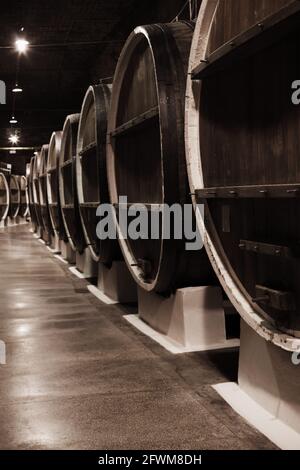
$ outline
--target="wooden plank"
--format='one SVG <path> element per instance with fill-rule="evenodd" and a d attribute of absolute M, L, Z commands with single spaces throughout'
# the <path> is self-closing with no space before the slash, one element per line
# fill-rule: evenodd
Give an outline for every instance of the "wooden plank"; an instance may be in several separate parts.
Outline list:
<path fill-rule="evenodd" d="M 153 119 L 159 115 L 159 110 L 158 106 L 156 106 L 139 115 L 135 117 L 123 124 L 118 127 L 113 131 L 110 134 L 111 137 L 115 137 L 121 134 L 123 134 L 132 130 L 136 127 L 144 123 L 149 120 Z"/>
<path fill-rule="evenodd" d="M 73 163 L 73 159 L 70 159 L 65 161 L 61 164 L 61 168 L 64 168 L 72 165 Z"/>
<path fill-rule="evenodd" d="M 137 209 L 141 208 L 141 209 L 145 207 L 147 211 L 158 212 L 162 212 L 164 207 L 164 205 L 163 204 L 153 203 L 130 203 L 124 204 L 126 203 L 120 203 L 122 204 L 117 203 L 112 205 L 117 209 L 129 209 L 130 207 L 134 207 Z"/>
<path fill-rule="evenodd" d="M 299 27 L 300 21 L 300 4 L 299 0 L 293 0 L 291 3 L 277 11 L 252 27 L 235 37 L 230 41 L 220 47 L 207 57 L 203 57 L 198 65 L 193 68 L 191 75 L 193 80 L 198 80 L 203 79 L 229 65 L 233 62 L 244 58 L 257 52 L 257 51 L 269 46 L 286 34 Z"/>
<path fill-rule="evenodd" d="M 270 307 L 276 310 L 283 311 L 291 311 L 295 310 L 295 301 L 293 293 L 289 292 L 272 289 L 268 287 L 260 285 L 256 285 L 255 289 L 256 291 L 257 298 L 253 299 L 253 301 L 260 303 L 266 304 Z"/>
<path fill-rule="evenodd" d="M 264 198 L 294 198 L 300 195 L 300 184 L 285 184 L 279 185 L 262 185 L 240 186 L 213 187 L 202 189 L 196 189 L 195 194 L 197 199 L 224 198 Z"/>
<path fill-rule="evenodd" d="M 278 245 L 273 244 L 247 240 L 240 240 L 239 248 L 242 250 L 259 254 L 274 256 L 279 257 L 292 258 L 298 255 L 293 251 L 293 249 L 288 246 Z"/>
<path fill-rule="evenodd" d="M 100 204 L 100 202 L 83 202 L 85 203 L 80 203 L 80 206 L 86 208 L 98 208 L 98 207 Z"/>
<path fill-rule="evenodd" d="M 95 141 L 93 142 L 92 142 L 87 146 L 82 149 L 79 153 L 80 157 L 82 158 L 84 156 L 88 155 L 89 153 L 97 148 L 97 142 Z"/>

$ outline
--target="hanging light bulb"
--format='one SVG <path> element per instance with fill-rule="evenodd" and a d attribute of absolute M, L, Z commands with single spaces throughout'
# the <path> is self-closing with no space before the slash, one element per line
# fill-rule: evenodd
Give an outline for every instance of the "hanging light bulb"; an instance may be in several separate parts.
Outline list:
<path fill-rule="evenodd" d="M 19 138 L 17 134 L 11 134 L 9 138 L 9 141 L 14 145 L 18 143 L 19 142 Z"/>
<path fill-rule="evenodd" d="M 9 124 L 17 124 L 18 121 L 17 120 L 13 115 L 12 117 L 9 122 L 11 123 Z"/>
<path fill-rule="evenodd" d="M 13 89 L 12 90 L 13 93 L 20 93 L 24 90 L 16 83 Z"/>
<path fill-rule="evenodd" d="M 27 51 L 29 44 L 29 43 L 26 39 L 22 38 L 22 39 L 20 38 L 15 41 L 15 47 L 17 51 L 17 52 L 21 53 L 25 53 Z"/>

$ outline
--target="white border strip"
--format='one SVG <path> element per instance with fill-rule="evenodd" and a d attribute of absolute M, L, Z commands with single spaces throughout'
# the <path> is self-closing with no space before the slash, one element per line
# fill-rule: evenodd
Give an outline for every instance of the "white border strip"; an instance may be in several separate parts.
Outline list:
<path fill-rule="evenodd" d="M 267 411 L 260 405 L 256 402 L 239 387 L 237 383 L 230 382 L 212 386 L 216 391 L 233 409 L 235 411 L 282 450 L 300 450 L 300 434 L 295 431 L 273 415 Z"/>
<path fill-rule="evenodd" d="M 56 254 L 60 252 L 61 251 L 59 251 L 56 249 L 54 249 L 47 245 L 46 247 L 52 254 Z"/>
<path fill-rule="evenodd" d="M 70 267 L 69 268 L 70 272 L 74 275 L 80 279 L 86 279 L 88 278 L 75 267 L 77 266 L 72 266 Z"/>
<path fill-rule="evenodd" d="M 55 254 L 54 257 L 60 261 L 65 264 L 69 264 L 67 260 L 66 260 L 61 256 L 57 254 Z"/>
<path fill-rule="evenodd" d="M 217 343 L 208 345 L 199 345 L 196 347 L 185 347 L 176 342 L 165 335 L 158 332 L 145 323 L 137 314 L 132 314 L 128 315 L 123 316 L 129 323 L 135 327 L 141 332 L 152 339 L 173 354 L 181 354 L 193 352 L 197 352 L 222 349 L 233 348 L 239 347 L 240 343 L 238 339 L 227 340 L 221 343 Z"/>
<path fill-rule="evenodd" d="M 41 244 L 46 245 L 46 243 L 43 239 L 39 238 L 38 240 Z"/>
<path fill-rule="evenodd" d="M 106 304 L 109 305 L 114 305 L 120 303 L 117 301 L 115 301 L 102 292 L 102 291 L 95 286 L 93 285 L 88 285 L 87 287 L 90 293 L 91 293 L 101 301 Z"/>

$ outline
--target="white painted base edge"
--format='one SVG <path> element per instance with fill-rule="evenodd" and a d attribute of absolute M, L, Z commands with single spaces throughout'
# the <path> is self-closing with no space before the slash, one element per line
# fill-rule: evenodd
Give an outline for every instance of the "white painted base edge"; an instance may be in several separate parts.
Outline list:
<path fill-rule="evenodd" d="M 57 250 L 50 247 L 51 246 L 46 246 L 46 247 L 52 254 L 56 254 L 59 252 Z"/>
<path fill-rule="evenodd" d="M 207 345 L 203 344 L 196 347 L 185 347 L 164 335 L 158 332 L 145 323 L 137 314 L 132 314 L 128 315 L 125 315 L 124 318 L 141 332 L 155 341 L 167 350 L 173 354 L 181 354 L 185 353 L 206 351 L 239 347 L 240 343 L 238 339 L 227 340 L 221 343 L 211 344 Z"/>
<path fill-rule="evenodd" d="M 66 260 L 61 256 L 57 254 L 55 254 L 54 257 L 63 263 L 68 265 L 69 264 L 67 260 Z"/>
<path fill-rule="evenodd" d="M 40 239 L 39 235 L 35 233 L 33 233 L 33 237 L 38 238 L 36 239 Z"/>
<path fill-rule="evenodd" d="M 70 266 L 72 267 L 69 267 L 70 272 L 80 279 L 87 279 L 85 275 L 78 270 L 77 269 L 75 266 Z"/>
<path fill-rule="evenodd" d="M 282 450 L 300 450 L 300 434 L 275 417 L 256 402 L 239 387 L 237 383 L 230 382 L 212 386 L 217 392 L 233 409 L 236 412 Z"/>
<path fill-rule="evenodd" d="M 106 304 L 109 305 L 114 305 L 119 303 L 117 302 L 112 299 L 105 294 L 99 289 L 96 286 L 92 285 L 88 285 L 87 287 L 90 292 L 101 301 Z"/>
<path fill-rule="evenodd" d="M 39 238 L 38 240 L 41 244 L 46 245 L 46 243 L 43 239 Z"/>

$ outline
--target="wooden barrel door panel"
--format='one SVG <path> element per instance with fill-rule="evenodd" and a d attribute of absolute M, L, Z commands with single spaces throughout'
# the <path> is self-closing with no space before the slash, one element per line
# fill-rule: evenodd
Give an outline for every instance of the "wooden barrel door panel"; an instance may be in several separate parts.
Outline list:
<path fill-rule="evenodd" d="M 119 196 L 126 196 L 128 205 L 141 203 L 147 208 L 149 221 L 153 212 L 159 210 L 162 204 L 183 204 L 189 201 L 184 146 L 184 99 L 188 61 L 194 26 L 193 22 L 180 22 L 172 24 L 156 24 L 136 28 L 127 41 L 120 57 L 114 79 L 108 134 L 108 174 L 111 202 L 114 204 L 120 243 L 126 262 L 137 283 L 145 290 L 166 293 L 180 287 L 210 282 L 212 278 L 205 253 L 184 251 L 184 240 L 165 239 L 161 225 L 158 239 L 153 238 L 133 240 L 128 238 L 124 240 L 119 222 L 120 210 L 124 209 L 119 200 Z"/>
<path fill-rule="evenodd" d="M 60 196 L 63 220 L 68 240 L 73 250 L 82 253 L 86 245 L 85 242 L 79 211 L 76 181 L 76 157 L 77 139 L 80 114 L 73 114 L 66 118 L 63 130 L 61 151 L 59 165 L 59 182 Z"/>
<path fill-rule="evenodd" d="M 235 1 L 236 8 L 232 7 L 232 0 L 215 2 L 215 10 L 211 9 L 208 2 L 204 2 L 200 13 L 191 57 L 190 72 L 195 81 L 188 85 L 187 158 L 190 174 L 191 192 L 196 193 L 197 201 L 206 203 L 207 248 L 219 278 L 240 312 L 251 325 L 256 328 L 255 314 L 274 328 L 300 337 L 299 295 L 300 271 L 299 257 L 300 239 L 300 206 L 298 196 L 300 189 L 300 165 L 297 152 L 300 122 L 300 108 L 293 105 L 291 99 L 291 84 L 300 73 L 300 65 L 293 59 L 300 54 L 300 33 L 294 26 L 299 19 L 299 2 L 267 0 L 263 2 Z M 255 39 L 255 48 L 241 42 L 239 54 L 234 57 L 224 49 L 224 44 L 232 41 L 234 49 L 236 38 L 248 38 L 254 26 L 261 29 L 261 36 Z M 277 18 L 284 18 L 278 39 L 270 43 L 270 36 L 265 43 L 264 24 L 268 25 Z M 216 50 L 223 54 L 221 66 L 212 65 L 216 58 Z M 292 12 L 288 18 L 287 11 Z"/>

